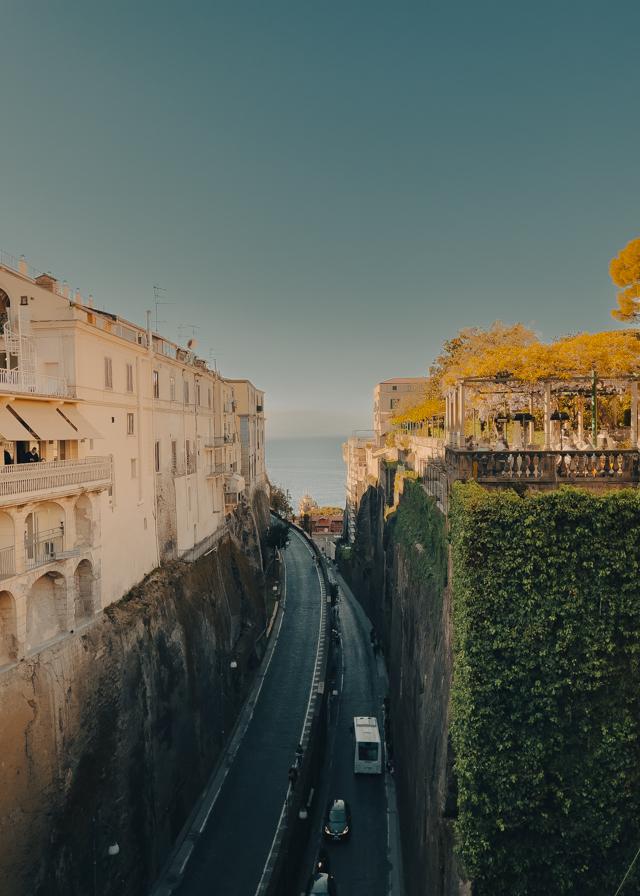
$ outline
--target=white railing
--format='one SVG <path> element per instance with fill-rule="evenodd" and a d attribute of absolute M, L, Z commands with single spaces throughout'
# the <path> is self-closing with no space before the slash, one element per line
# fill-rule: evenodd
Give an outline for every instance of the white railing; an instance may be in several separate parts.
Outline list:
<path fill-rule="evenodd" d="M 0 579 L 4 579 L 13 576 L 15 573 L 15 548 L 13 545 L 0 550 Z"/>
<path fill-rule="evenodd" d="M 0 391 L 47 395 L 59 397 L 70 397 L 70 392 L 66 380 L 41 374 L 29 374 L 19 369 L 12 369 L 0 368 Z"/>
<path fill-rule="evenodd" d="M 60 526 L 38 533 L 38 535 L 30 538 L 25 535 L 25 560 L 27 569 L 31 569 L 37 566 L 50 562 L 63 552 L 64 538 L 64 530 L 62 524 Z"/>
<path fill-rule="evenodd" d="M 32 495 L 37 497 L 39 493 L 78 486 L 85 486 L 95 488 L 108 488 L 112 483 L 112 459 L 107 456 L 78 459 L 35 463 L 0 465 L 0 503 L 6 504 L 17 498 Z"/>

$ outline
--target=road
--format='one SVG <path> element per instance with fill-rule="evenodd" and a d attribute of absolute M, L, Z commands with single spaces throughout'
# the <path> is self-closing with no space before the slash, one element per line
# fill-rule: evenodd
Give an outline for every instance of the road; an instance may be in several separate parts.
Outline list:
<path fill-rule="evenodd" d="M 288 774 L 302 730 L 313 677 L 320 620 L 321 598 L 318 574 L 309 548 L 299 534 L 292 530 L 290 544 L 284 553 L 286 572 L 286 597 L 284 614 L 275 649 L 253 715 L 210 816 L 206 829 L 199 839 L 178 892 L 182 896 L 208 896 L 212 893 L 254 896 L 269 852 L 287 790 Z"/>
<path fill-rule="evenodd" d="M 313 857 L 321 847 L 329 853 L 330 867 L 336 881 L 339 896 L 387 896 L 389 883 L 387 811 L 384 776 L 354 775 L 354 739 L 351 727 L 355 715 L 376 715 L 382 733 L 381 707 L 385 684 L 380 674 L 382 663 L 374 658 L 370 640 L 370 622 L 348 588 L 341 583 L 339 608 L 339 627 L 341 635 L 341 657 L 338 661 L 335 685 L 340 695 L 334 700 L 328 754 L 323 777 L 320 802 L 323 810 L 330 798 L 345 798 L 350 804 L 352 815 L 352 831 L 350 839 L 342 843 L 325 844 L 320 841 L 320 819 L 316 821 L 318 834 L 310 853 Z M 307 861 L 307 876 L 313 865 L 312 859 Z"/>

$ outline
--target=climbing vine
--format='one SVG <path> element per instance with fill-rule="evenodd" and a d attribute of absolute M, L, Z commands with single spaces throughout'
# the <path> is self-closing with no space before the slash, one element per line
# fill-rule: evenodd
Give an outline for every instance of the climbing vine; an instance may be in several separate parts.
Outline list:
<path fill-rule="evenodd" d="M 452 728 L 459 793 L 457 831 L 459 854 L 479 896 L 531 896 L 535 894 L 613 894 L 640 843 L 640 493 L 626 489 L 599 496 L 571 488 L 519 497 L 511 490 L 488 492 L 474 484 L 455 484 L 451 506 L 454 624 L 454 676 L 452 694 Z M 640 877 L 637 873 L 626 884 L 626 892 L 639 893 Z"/>

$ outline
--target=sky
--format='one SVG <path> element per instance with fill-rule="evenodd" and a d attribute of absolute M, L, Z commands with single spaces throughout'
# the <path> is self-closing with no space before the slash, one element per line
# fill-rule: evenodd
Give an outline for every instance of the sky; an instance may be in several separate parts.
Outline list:
<path fill-rule="evenodd" d="M 143 324 L 147 308 L 155 313 L 153 285 L 163 287 L 159 331 L 182 343 L 195 334 L 199 354 L 231 377 L 248 377 L 264 390 L 270 436 L 341 435 L 371 426 L 372 387 L 383 378 L 422 375 L 442 342 L 465 326 L 522 320 L 548 339 L 569 332 L 610 328 L 615 292 L 608 275 L 608 261 L 640 231 L 639 3 L 584 0 L 406 2 L 291 0 L 215 2 L 4 0 L 0 62 L 2 120 L 0 146 L 0 248 L 52 273 L 114 313 Z"/>

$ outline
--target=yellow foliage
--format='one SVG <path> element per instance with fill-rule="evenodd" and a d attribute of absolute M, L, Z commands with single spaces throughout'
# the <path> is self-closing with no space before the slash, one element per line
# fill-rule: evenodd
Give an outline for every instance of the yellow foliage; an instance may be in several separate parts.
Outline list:
<path fill-rule="evenodd" d="M 445 403 L 443 399 L 439 398 L 428 398 L 420 403 L 408 409 L 403 413 L 393 418 L 392 421 L 393 425 L 400 425 L 404 423 L 419 423 L 424 420 L 437 416 L 443 415 L 445 411 Z"/>
<path fill-rule="evenodd" d="M 469 358 L 461 368 L 459 376 L 469 376 L 491 377 L 503 375 L 527 382 L 533 382 L 548 377 L 565 377 L 587 375 L 595 368 L 601 377 L 614 377 L 640 373 L 640 335 L 628 330 L 621 330 L 611 332 L 583 333 L 561 339 L 549 344 L 537 342 L 528 346 L 502 347 L 488 351 L 479 357 Z"/>
<path fill-rule="evenodd" d="M 620 253 L 610 261 L 609 272 L 613 281 L 617 286 L 624 287 L 617 295 L 618 307 L 611 312 L 613 317 L 621 321 L 634 321 L 640 319 L 640 237 L 630 241 Z"/>

